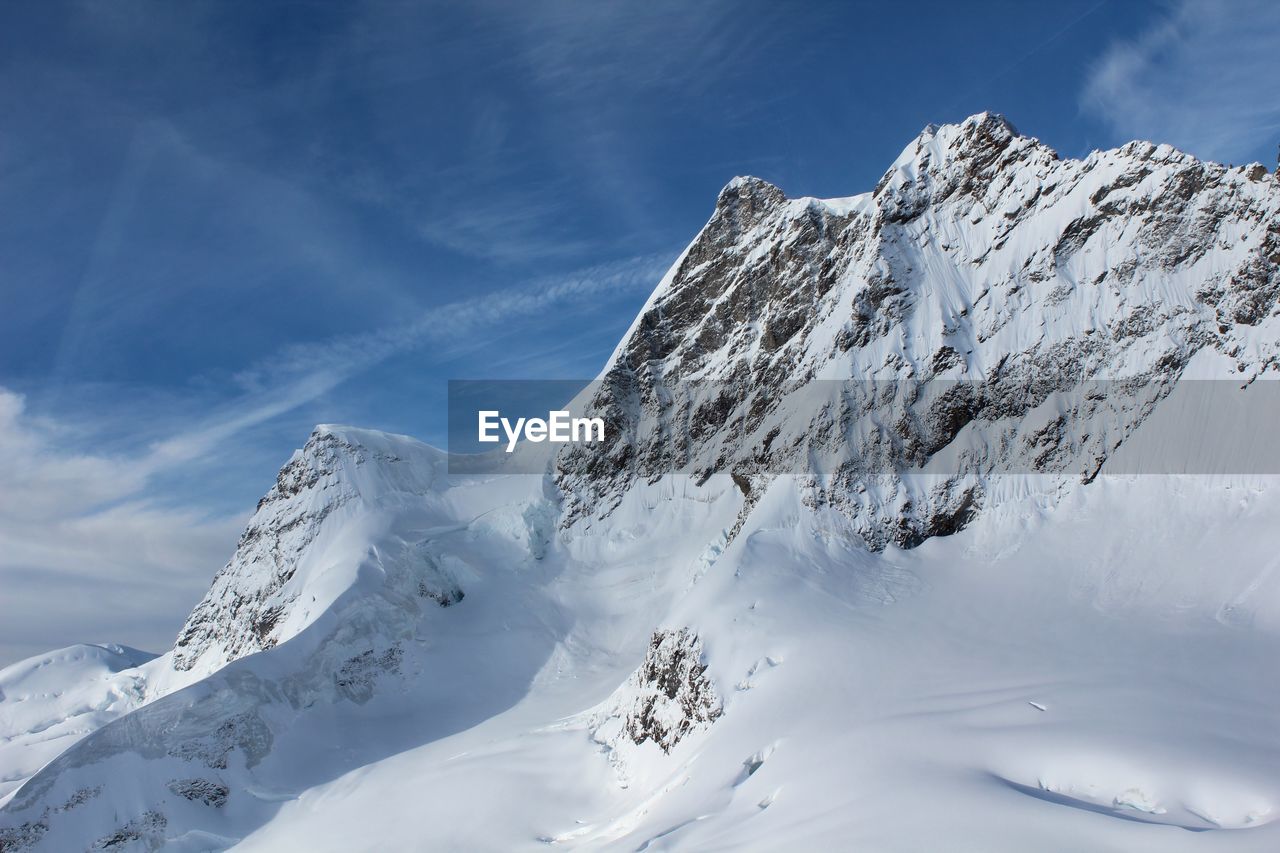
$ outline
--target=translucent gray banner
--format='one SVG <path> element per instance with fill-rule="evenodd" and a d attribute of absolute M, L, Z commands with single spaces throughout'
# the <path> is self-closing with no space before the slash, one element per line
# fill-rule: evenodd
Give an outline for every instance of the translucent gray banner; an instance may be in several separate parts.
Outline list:
<path fill-rule="evenodd" d="M 654 477 L 673 472 L 703 478 L 713 473 L 766 474 L 932 474 L 937 475 L 1059 473 L 1091 478 L 1099 474 L 1280 474 L 1280 381 L 1257 381 L 1148 379 L 1071 381 L 1044 377 L 985 380 L 818 380 L 795 377 L 776 390 L 748 383 L 659 380 L 625 373 L 594 381 L 453 381 L 449 383 L 448 470 L 455 474 L 544 474 L 550 472 Z"/>

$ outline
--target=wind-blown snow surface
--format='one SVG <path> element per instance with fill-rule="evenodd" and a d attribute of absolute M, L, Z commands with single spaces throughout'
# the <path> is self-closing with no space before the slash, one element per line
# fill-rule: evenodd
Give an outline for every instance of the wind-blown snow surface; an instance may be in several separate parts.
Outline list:
<path fill-rule="evenodd" d="M 1280 481 L 1263 476 L 1092 476 L 1112 447 L 1064 446 L 1074 462 L 1089 451 L 1088 483 L 1073 464 L 1017 476 L 972 468 L 981 507 L 939 524 L 951 498 L 915 486 L 844 501 L 810 476 L 715 470 L 705 477 L 646 475 L 568 455 L 544 476 L 450 477 L 444 454 L 406 437 L 326 425 L 289 461 L 171 651 L 149 662 L 127 651 L 74 647 L 0 672 L 0 776 L 24 781 L 0 810 L 0 850 L 751 849 L 755 850 L 1280 850 L 1280 685 L 1273 676 L 1280 645 Z M 808 377 L 960 374 L 999 384 L 1001 366 L 1079 368 L 1073 376 L 1139 376 L 1161 384 L 1186 376 L 1264 381 L 1277 346 L 1274 176 L 1213 166 L 1149 145 L 1062 163 L 994 117 L 980 115 L 960 126 L 930 129 L 903 154 L 873 198 L 792 202 L 762 182 L 734 181 L 708 226 L 660 286 L 607 370 L 657 366 L 671 379 L 700 375 L 781 393 Z M 999 274 L 954 265 L 921 275 L 921 258 L 955 258 L 939 245 L 991 248 Z M 1037 279 L 995 245 L 1004 226 L 1030 256 L 1049 246 Z M 980 407 L 949 439 L 1004 429 Z M 1028 211 L 1054 197 L 1077 213 L 1045 217 L 1040 233 Z M 1088 227 L 1075 224 L 1117 192 L 1125 202 Z M 1031 201 L 974 212 L 973 197 L 1009 200 L 1026 190 Z M 998 417 L 1024 419 L 1037 403 L 1016 399 Z M 1076 175 L 1081 191 L 1048 188 L 1046 176 Z M 1129 426 L 1138 430 L 1151 407 L 1134 408 Z M 930 233 L 940 242 L 906 257 Z"/>

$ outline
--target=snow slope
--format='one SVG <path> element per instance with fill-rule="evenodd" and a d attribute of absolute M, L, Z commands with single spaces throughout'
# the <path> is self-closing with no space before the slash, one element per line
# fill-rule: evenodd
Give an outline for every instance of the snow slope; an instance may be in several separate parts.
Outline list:
<path fill-rule="evenodd" d="M 1279 842 L 1280 779 L 1273 656 L 1277 653 L 1276 489 L 1104 477 L 1057 507 L 1014 501 L 954 537 L 934 539 L 911 551 L 865 552 L 847 520 L 811 514 L 782 479 L 764 499 L 745 531 L 700 580 L 671 599 L 665 622 L 690 625 L 704 640 L 706 663 L 723 698 L 723 715 L 665 753 L 652 742 L 601 744 L 597 712 L 574 712 L 602 691 L 559 662 L 535 695 L 485 724 L 353 772 L 291 800 L 243 849 L 364 849 L 372 825 L 380 842 L 402 849 L 429 842 L 443 849 L 722 850 L 1273 850 Z M 634 643 L 629 658 L 639 664 L 645 651 Z"/>
<path fill-rule="evenodd" d="M 1138 456 L 1170 452 L 1160 420 L 1189 378 L 1222 382 L 1235 394 L 1270 385 L 1280 336 L 1280 189 L 1265 169 L 1228 169 L 1142 142 L 1065 162 L 994 115 L 922 132 L 870 194 L 839 200 L 790 199 L 758 179 L 736 179 L 721 194 L 711 220 L 656 289 L 585 402 L 625 428 L 613 446 L 565 450 L 542 475 L 450 475 L 446 455 L 405 436 L 322 425 L 286 465 L 170 653 L 147 663 L 63 651 L 57 666 L 27 661 L 0 676 L 1 776 L 27 779 L 0 809 L 0 850 L 750 849 L 991 850 L 1273 850 L 1280 847 L 1280 685 L 1270 675 L 1280 642 L 1280 491 L 1276 477 L 1231 470 L 1208 476 L 1135 475 L 1118 460 L 1146 436 Z M 843 389 L 832 408 L 808 399 L 829 380 Z M 67 748 L 41 734 L 62 728 L 84 736 Z M 1118 380 L 1114 396 L 1098 398 L 1089 383 Z M 1270 434 L 1254 427 L 1235 438 L 1266 444 Z M 922 470 L 944 458 L 957 469 L 940 475 Z M 932 395 L 940 380 L 967 391 Z"/>

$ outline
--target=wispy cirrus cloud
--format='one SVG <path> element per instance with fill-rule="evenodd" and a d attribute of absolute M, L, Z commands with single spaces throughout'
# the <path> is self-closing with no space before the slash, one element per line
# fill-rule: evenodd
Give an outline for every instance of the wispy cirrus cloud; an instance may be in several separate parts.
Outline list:
<path fill-rule="evenodd" d="M 336 336 L 325 340 L 290 345 L 234 376 L 245 392 L 212 418 L 155 445 L 144 464 L 149 470 L 202 456 L 237 433 L 303 405 L 391 357 L 429 346 L 438 358 L 475 345 L 484 332 L 513 324 L 563 305 L 652 288 L 672 260 L 667 256 L 649 255 L 594 266 L 561 276 L 547 277 L 475 297 L 427 309 L 405 323 L 365 333 Z"/>
<path fill-rule="evenodd" d="M 567 0 L 557 0 L 534 7 L 523 5 L 508 8 L 504 17 L 511 29 L 518 32 L 522 58 L 537 81 L 559 97 L 584 97 L 603 91 L 614 95 L 649 90 L 701 91 L 711 87 L 741 68 L 741 61 L 766 45 L 775 34 L 786 13 L 770 6 L 752 6 L 747 15 L 740 4 L 715 0 L 694 4 L 668 0 L 639 5 L 618 0 L 609 0 L 585 5 Z"/>
<path fill-rule="evenodd" d="M 1105 120 L 1119 136 L 1171 143 L 1196 155 L 1220 161 L 1240 163 L 1260 158 L 1269 165 L 1280 140 L 1280 100 L 1276 96 L 1276 84 L 1280 77 L 1280 5 L 1270 0 L 1181 0 L 1138 37 L 1113 43 L 1091 69 L 1081 97 L 1082 109 Z"/>

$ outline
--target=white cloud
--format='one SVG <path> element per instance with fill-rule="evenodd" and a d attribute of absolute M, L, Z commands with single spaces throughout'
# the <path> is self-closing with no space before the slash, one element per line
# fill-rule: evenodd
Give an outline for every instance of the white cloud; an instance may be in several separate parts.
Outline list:
<path fill-rule="evenodd" d="M 1106 121 L 1122 137 L 1170 143 L 1199 157 L 1238 164 L 1260 158 L 1270 167 L 1280 138 L 1280 99 L 1275 96 L 1280 75 L 1280 4 L 1270 0 L 1181 0 L 1153 26 L 1133 40 L 1113 43 L 1092 69 L 1082 95 L 1082 107 Z"/>
<path fill-rule="evenodd" d="M 195 509 L 162 507 L 145 498 L 149 471 L 136 459 L 81 453 L 65 447 L 61 440 L 67 433 L 59 424 L 29 415 L 22 396 L 0 387 L 0 611 L 0 665 L 32 653 L 77 642 L 115 641 L 159 650 L 168 647 L 185 614 L 205 588 L 211 575 L 228 557 L 245 517 L 209 518 Z"/>

